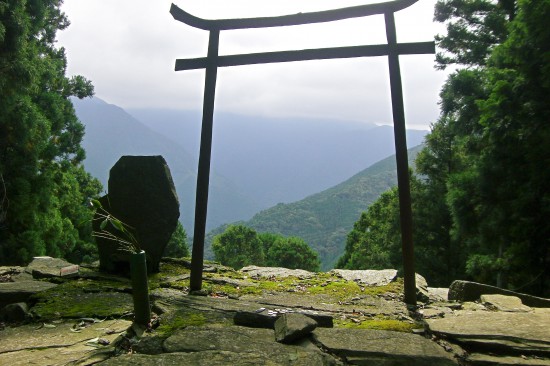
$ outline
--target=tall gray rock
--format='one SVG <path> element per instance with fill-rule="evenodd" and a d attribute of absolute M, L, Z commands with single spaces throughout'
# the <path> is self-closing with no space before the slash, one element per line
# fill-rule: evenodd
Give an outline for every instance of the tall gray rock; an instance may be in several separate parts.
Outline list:
<path fill-rule="evenodd" d="M 147 267 L 148 273 L 158 273 L 160 260 L 167 244 L 176 227 L 179 216 L 179 202 L 170 171 L 163 156 L 122 156 L 115 165 L 111 168 L 108 183 L 108 194 L 100 199 L 104 209 L 126 224 L 133 228 L 133 233 L 140 245 L 147 255 Z M 112 273 L 127 273 L 129 266 L 129 253 L 119 250 L 116 242 L 96 237 L 100 260 L 100 269 Z M 94 230 L 99 231 L 100 220 L 94 220 Z"/>

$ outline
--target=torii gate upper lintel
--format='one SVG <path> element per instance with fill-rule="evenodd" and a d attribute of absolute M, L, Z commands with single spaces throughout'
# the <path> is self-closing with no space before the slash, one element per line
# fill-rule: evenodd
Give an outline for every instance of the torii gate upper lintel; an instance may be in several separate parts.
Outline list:
<path fill-rule="evenodd" d="M 190 285 L 191 291 L 200 290 L 202 286 L 203 263 L 204 253 L 212 138 L 215 92 L 218 67 L 269 63 L 327 59 L 381 56 L 387 56 L 389 67 L 396 156 L 403 258 L 405 303 L 416 305 L 416 291 L 412 234 L 412 216 L 403 96 L 399 60 L 399 55 L 422 54 L 435 54 L 435 42 L 397 43 L 394 13 L 412 5 L 419 0 L 395 0 L 387 2 L 316 12 L 273 17 L 208 20 L 195 17 L 172 4 L 170 12 L 175 19 L 193 27 L 209 31 L 209 42 L 207 58 L 183 59 L 176 60 L 175 71 L 206 68 L 200 152 L 198 172 Z M 340 20 L 368 16 L 382 13 L 385 17 L 387 44 L 271 52 L 222 56 L 218 55 L 220 31 L 225 30 L 287 26 L 336 21 Z"/>

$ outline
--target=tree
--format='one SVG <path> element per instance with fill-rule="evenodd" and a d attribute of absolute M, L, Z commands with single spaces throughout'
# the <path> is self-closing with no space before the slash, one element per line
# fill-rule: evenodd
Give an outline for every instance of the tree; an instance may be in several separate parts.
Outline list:
<path fill-rule="evenodd" d="M 258 233 L 258 237 L 262 244 L 262 248 L 265 255 L 267 255 L 269 251 L 272 246 L 278 239 L 283 238 L 283 236 L 279 234 L 276 234 L 268 232 Z"/>
<path fill-rule="evenodd" d="M 243 225 L 230 225 L 222 234 L 215 236 L 213 241 L 212 246 L 216 260 L 223 264 L 231 267 L 235 269 L 239 269 L 248 265 L 255 265 L 262 266 L 264 263 L 264 254 L 261 241 L 259 239 L 256 231 Z"/>
<path fill-rule="evenodd" d="M 278 237 L 270 247 L 267 256 L 267 266 L 282 267 L 292 269 L 302 269 L 310 271 L 319 271 L 320 267 L 320 262 L 318 254 L 313 250 L 309 246 L 303 239 L 296 237 Z"/>
<path fill-rule="evenodd" d="M 440 9 L 452 9 L 435 15 L 437 20 L 448 22 L 448 33 L 440 44 L 453 56 L 439 63 L 456 63 L 469 66 L 452 74 L 442 94 L 442 116 L 438 123 L 446 123 L 446 128 L 452 139 L 460 165 L 447 177 L 445 198 L 451 215 L 450 233 L 454 242 L 460 244 L 468 254 L 465 265 L 468 275 L 474 279 L 541 295 L 549 293 L 548 257 L 549 239 L 548 209 L 549 195 L 547 185 L 550 162 L 547 147 L 550 143 L 548 94 L 550 81 L 548 62 L 550 31 L 545 23 L 550 11 L 549 1 L 511 0 L 494 2 L 484 1 L 468 1 L 470 7 L 461 7 L 466 1 L 439 1 Z M 473 38 L 481 51 L 478 58 L 460 50 L 475 48 L 469 43 Z M 466 27 L 464 32 L 452 34 L 450 26 L 458 22 Z"/>
<path fill-rule="evenodd" d="M 176 228 L 171 237 L 164 251 L 163 256 L 168 257 L 177 257 L 175 258 L 187 257 L 190 255 L 188 246 L 187 241 L 187 236 L 186 232 L 181 223 L 178 221 Z"/>
<path fill-rule="evenodd" d="M 383 193 L 378 200 L 371 204 L 366 212 L 362 213 L 359 220 L 355 223 L 352 231 L 348 234 L 345 252 L 336 265 L 337 268 L 354 269 L 375 269 L 398 268 L 402 268 L 399 216 L 399 211 L 397 187 Z"/>
<path fill-rule="evenodd" d="M 508 32 L 507 23 L 515 16 L 515 0 L 500 0 L 496 1 L 490 0 L 439 0 L 435 7 L 435 20 L 447 24 L 447 31 L 445 35 L 436 36 L 438 48 L 445 51 L 436 53 L 437 68 L 444 69 L 448 66 L 454 64 L 469 66 L 484 66 L 494 47 L 506 39 Z"/>
<path fill-rule="evenodd" d="M 101 185 L 83 170 L 82 164 L 85 154 L 80 144 L 84 133 L 84 126 L 77 120 L 69 96 L 82 98 L 93 94 L 92 84 L 80 76 L 69 78 L 65 77 L 66 65 L 65 51 L 54 47 L 56 31 L 67 28 L 69 22 L 59 9 L 61 0 L 38 0 L 18 1 L 13 0 L 0 2 L 0 117 L 0 172 L 5 184 L 3 203 L 3 225 L 0 234 L 0 264 L 25 264 L 35 255 L 70 256 L 79 261 L 93 254 L 93 250 L 84 244 L 91 241 L 91 230 L 80 226 L 82 220 L 90 222 L 92 213 L 87 207 L 88 198 L 99 194 Z"/>
<path fill-rule="evenodd" d="M 542 295 L 550 293 L 550 224 L 547 219 L 550 212 L 550 190 L 547 185 L 550 178 L 550 127 L 548 123 L 550 112 L 548 97 L 550 90 L 550 68 L 548 64 L 550 57 L 550 30 L 547 25 L 547 20 L 550 15 L 550 0 L 537 1 L 524 0 L 517 3 L 517 13 L 509 27 L 509 38 L 495 49 L 490 58 L 486 70 L 488 97 L 479 101 L 480 113 L 480 123 L 483 128 L 482 138 L 485 147 L 477 168 L 479 180 L 476 188 L 481 198 L 478 207 L 480 215 L 477 224 L 477 235 L 487 248 L 486 255 L 493 259 L 493 271 L 499 285 L 526 290 Z M 474 272 L 473 262 L 470 267 Z"/>

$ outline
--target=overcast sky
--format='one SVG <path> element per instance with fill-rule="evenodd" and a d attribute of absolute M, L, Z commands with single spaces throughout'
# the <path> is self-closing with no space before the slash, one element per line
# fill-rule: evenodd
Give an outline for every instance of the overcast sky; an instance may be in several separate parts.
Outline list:
<path fill-rule="evenodd" d="M 207 56 L 208 32 L 190 27 L 173 19 L 169 12 L 171 2 L 194 15 L 210 19 L 281 15 L 338 8 L 382 1 L 364 0 L 278 0 L 271 1 L 242 0 L 65 0 L 62 8 L 71 22 L 71 27 L 58 34 L 58 44 L 66 48 L 69 75 L 81 74 L 93 82 L 97 96 L 110 103 L 126 108 L 160 108 L 201 110 L 204 84 L 204 70 L 174 72 L 175 59 Z M 249 115 L 327 117 L 390 124 L 391 118 L 388 65 L 386 57 L 328 60 L 219 68 L 215 110 Z M 383 16 L 372 16 L 363 18 L 321 24 L 280 28 L 221 31 L 220 54 L 227 54 L 386 43 Z M 408 127 L 427 127 L 438 118 L 438 94 L 447 74 L 434 69 L 434 55 L 400 56 Z M 435 0 L 420 0 L 409 8 L 396 13 L 398 42 L 416 42 L 433 40 L 434 35 L 444 29 L 432 21 Z"/>

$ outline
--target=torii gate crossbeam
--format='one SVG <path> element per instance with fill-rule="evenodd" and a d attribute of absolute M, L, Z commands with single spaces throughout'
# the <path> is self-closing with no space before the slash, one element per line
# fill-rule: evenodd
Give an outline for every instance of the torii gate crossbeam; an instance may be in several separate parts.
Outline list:
<path fill-rule="evenodd" d="M 403 259 L 405 303 L 416 305 L 416 291 L 412 234 L 412 216 L 403 96 L 399 60 L 399 55 L 422 54 L 435 54 L 435 42 L 397 43 L 394 13 L 415 3 L 419 0 L 395 0 L 386 2 L 311 13 L 302 13 L 284 16 L 260 18 L 208 20 L 193 16 L 172 4 L 170 11 L 175 19 L 193 27 L 209 31 L 209 42 L 207 58 L 183 59 L 176 60 L 175 71 L 206 68 L 201 139 L 198 173 L 190 285 L 192 291 L 202 289 L 202 279 L 210 168 L 215 94 L 218 67 L 283 62 L 343 58 L 382 56 L 388 56 L 396 154 Z M 368 16 L 382 13 L 385 17 L 387 44 L 376 45 L 270 52 L 222 56 L 218 55 L 220 30 L 275 27 L 336 21 L 344 19 Z"/>

